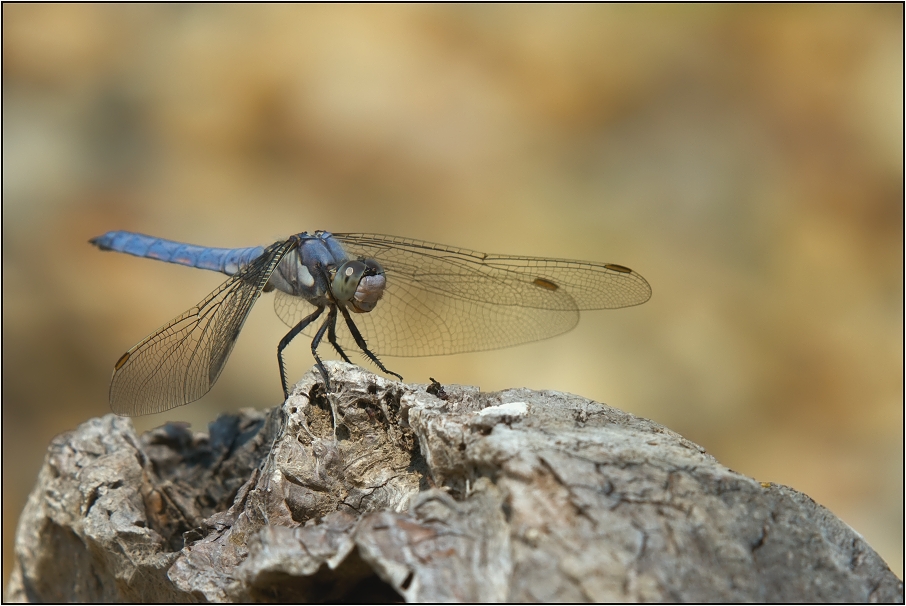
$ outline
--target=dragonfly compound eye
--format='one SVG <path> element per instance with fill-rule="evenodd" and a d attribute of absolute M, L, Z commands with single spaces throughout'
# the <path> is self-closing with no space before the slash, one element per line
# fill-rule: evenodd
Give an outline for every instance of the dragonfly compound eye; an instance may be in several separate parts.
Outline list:
<path fill-rule="evenodd" d="M 359 282 L 351 302 L 352 310 L 359 313 L 366 313 L 373 310 L 382 296 L 386 285 L 386 280 L 382 266 L 376 261 L 372 259 L 367 259 L 363 261 L 366 267 L 364 274 Z"/>
<path fill-rule="evenodd" d="M 331 291 L 335 299 L 339 303 L 349 304 L 349 309 L 358 313 L 366 313 L 372 311 L 383 294 L 386 283 L 383 268 L 375 260 L 367 259 L 363 261 L 347 261 L 338 268 L 332 280 Z"/>
<path fill-rule="evenodd" d="M 346 303 L 350 301 L 355 294 L 360 282 L 366 271 L 367 267 L 362 261 L 347 261 L 338 268 L 333 278 L 331 286 L 331 291 L 336 301 L 340 303 Z"/>

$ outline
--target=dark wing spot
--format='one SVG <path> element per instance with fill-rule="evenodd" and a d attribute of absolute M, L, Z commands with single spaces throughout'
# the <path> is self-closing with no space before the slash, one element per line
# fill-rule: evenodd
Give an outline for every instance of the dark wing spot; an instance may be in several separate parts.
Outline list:
<path fill-rule="evenodd" d="M 131 353 L 126 351 L 119 359 L 115 364 L 115 370 L 117 371 L 127 362 L 130 357 Z"/>
<path fill-rule="evenodd" d="M 538 277 L 533 280 L 533 284 L 542 288 L 552 291 L 558 290 L 559 286 L 555 283 L 551 281 L 544 278 Z"/>
<path fill-rule="evenodd" d="M 613 271 L 621 273 L 632 273 L 631 269 L 621 265 L 615 264 L 605 264 L 604 267 Z"/>

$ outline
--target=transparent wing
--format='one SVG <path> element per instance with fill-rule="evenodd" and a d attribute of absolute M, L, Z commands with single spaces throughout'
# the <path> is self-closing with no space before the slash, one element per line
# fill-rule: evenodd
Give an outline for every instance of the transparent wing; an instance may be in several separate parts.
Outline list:
<path fill-rule="evenodd" d="M 333 234 L 352 258 L 375 258 L 383 265 L 388 280 L 384 296 L 372 312 L 352 316 L 374 353 L 392 356 L 426 356 L 495 349 L 543 339 L 564 333 L 577 325 L 580 310 L 610 309 L 642 304 L 651 297 L 650 285 L 639 274 L 620 265 L 518 256 L 493 255 L 409 239 L 369 234 Z M 311 311 L 311 306 L 303 300 L 278 293 L 274 308 L 283 321 L 292 326 Z M 357 349 L 345 328 L 337 331 L 341 345 L 351 350 Z"/>
<path fill-rule="evenodd" d="M 229 279 L 198 304 L 134 346 L 116 364 L 110 388 L 111 409 L 118 415 L 135 416 L 156 413 L 195 401 L 207 393 L 219 377 L 241 329 L 251 309 L 281 258 L 296 245 L 294 240 L 274 244 L 242 271 Z"/>

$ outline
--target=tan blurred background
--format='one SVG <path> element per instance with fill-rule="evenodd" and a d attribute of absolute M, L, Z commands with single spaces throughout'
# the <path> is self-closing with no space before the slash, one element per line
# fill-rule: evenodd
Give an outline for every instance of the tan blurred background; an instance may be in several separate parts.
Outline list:
<path fill-rule="evenodd" d="M 413 237 L 487 251 L 594 260 L 629 265 L 650 280 L 655 296 L 641 308 L 584 314 L 578 329 L 554 340 L 495 352 L 384 362 L 413 382 L 465 383 L 493 391 L 518 385 L 576 393 L 658 421 L 704 446 L 723 463 L 742 473 L 802 490 L 853 526 L 903 577 L 903 5 L 715 6 L 141 6 L 4 4 L 3 9 L 3 576 L 9 578 L 15 524 L 51 437 L 107 410 L 107 387 L 113 363 L 125 349 L 202 298 L 223 279 L 216 274 L 97 251 L 86 240 L 111 229 L 126 229 L 212 246 L 257 246 L 303 230 L 365 231 Z M 170 420 L 189 420 L 199 430 L 220 411 L 277 405 L 281 398 L 274 348 L 285 331 L 266 296 L 252 315 L 218 385 L 200 403 L 135 423 L 143 430 Z M 304 342 L 291 347 L 290 376 L 298 379 L 313 363 Z"/>

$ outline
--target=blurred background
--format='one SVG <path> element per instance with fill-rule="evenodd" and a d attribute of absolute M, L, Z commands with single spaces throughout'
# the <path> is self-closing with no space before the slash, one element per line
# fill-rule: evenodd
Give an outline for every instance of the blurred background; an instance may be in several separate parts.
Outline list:
<path fill-rule="evenodd" d="M 224 279 L 213 273 L 97 251 L 87 239 L 116 228 L 224 248 L 266 244 L 303 230 L 362 231 L 406 236 L 492 252 L 593 260 L 628 265 L 649 279 L 654 297 L 640 308 L 584 313 L 577 331 L 544 342 L 486 353 L 384 361 L 411 382 L 463 383 L 491 391 L 521 386 L 572 392 L 657 421 L 693 440 L 738 473 L 800 489 L 854 527 L 903 577 L 903 5 L 561 6 L 3 5 L 3 320 L 2 353 L 3 576 L 9 578 L 15 525 L 52 437 L 108 410 L 107 389 L 113 364 L 127 348 L 201 299 Z M 220 412 L 276 405 L 282 400 L 274 349 L 285 331 L 266 294 L 252 314 L 217 386 L 197 404 L 135 421 L 141 431 L 171 420 L 187 420 L 199 431 Z M 289 378 L 297 380 L 313 363 L 302 341 L 290 347 Z"/>

